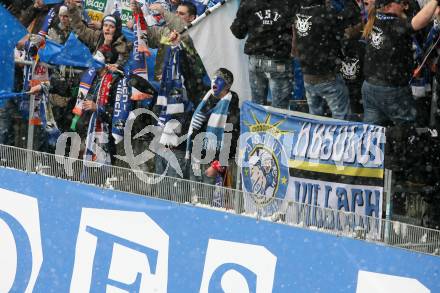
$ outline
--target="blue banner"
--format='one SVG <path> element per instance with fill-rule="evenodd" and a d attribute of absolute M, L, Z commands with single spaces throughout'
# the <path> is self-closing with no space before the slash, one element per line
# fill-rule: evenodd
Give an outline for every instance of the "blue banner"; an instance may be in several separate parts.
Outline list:
<path fill-rule="evenodd" d="M 241 111 L 241 148 L 243 189 L 257 195 L 250 198 L 255 204 L 255 208 L 264 207 L 265 213 L 271 214 L 280 209 L 274 198 L 288 198 L 298 202 L 381 218 L 383 186 L 385 131 L 383 127 L 355 122 L 343 121 L 273 108 L 264 107 L 247 101 L 243 105 Z"/>
<path fill-rule="evenodd" d="M 62 293 L 67 292 L 248 292 L 351 292 L 361 293 L 408 292 L 440 292 L 440 258 L 366 242 L 254 219 L 233 214 L 119 192 L 4 168 L 0 168 L 0 259 L 0 292 Z"/>

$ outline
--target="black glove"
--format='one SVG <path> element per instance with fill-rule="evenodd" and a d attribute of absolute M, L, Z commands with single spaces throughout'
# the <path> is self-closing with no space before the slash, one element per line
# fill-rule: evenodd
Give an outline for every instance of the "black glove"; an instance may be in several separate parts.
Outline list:
<path fill-rule="evenodd" d="M 150 83 L 145 79 L 138 75 L 134 74 L 130 74 L 128 84 L 143 93 L 145 93 L 153 96 L 157 96 L 158 92 L 152 84 Z"/>

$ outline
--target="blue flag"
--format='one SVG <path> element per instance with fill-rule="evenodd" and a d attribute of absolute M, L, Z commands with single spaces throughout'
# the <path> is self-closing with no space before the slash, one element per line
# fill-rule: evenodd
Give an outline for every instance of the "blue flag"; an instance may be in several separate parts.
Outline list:
<path fill-rule="evenodd" d="M 56 65 L 62 65 L 76 67 L 90 68 L 92 67 L 97 69 L 102 68 L 104 64 L 94 59 L 88 47 L 78 40 L 76 36 L 72 32 L 64 45 L 60 45 L 50 41 L 49 39 L 47 42 L 45 48 L 39 50 L 40 60 L 43 62 Z"/>
<path fill-rule="evenodd" d="M 38 53 L 40 61 L 50 64 L 53 64 L 53 59 L 59 54 L 60 54 L 63 47 L 64 46 L 60 44 L 53 41 L 47 38 L 44 48 L 40 49 Z"/>
<path fill-rule="evenodd" d="M 43 0 L 43 2 L 45 5 L 54 4 L 62 3 L 65 1 L 63 0 Z"/>
<path fill-rule="evenodd" d="M 0 92 L 0 103 L 2 100 L 6 100 L 17 97 L 21 97 L 27 94 L 23 92 Z"/>
<path fill-rule="evenodd" d="M 11 92 L 13 88 L 14 80 L 14 48 L 16 44 L 27 32 L 23 25 L 2 6 L 0 4 L 0 44 L 2 44 L 0 47 L 0 92 Z M 3 103 L 0 100 L 0 108 L 3 107 Z"/>
<path fill-rule="evenodd" d="M 125 27 L 123 27 L 122 30 L 123 34 L 128 41 L 133 42 L 135 41 L 135 35 L 133 31 Z"/>

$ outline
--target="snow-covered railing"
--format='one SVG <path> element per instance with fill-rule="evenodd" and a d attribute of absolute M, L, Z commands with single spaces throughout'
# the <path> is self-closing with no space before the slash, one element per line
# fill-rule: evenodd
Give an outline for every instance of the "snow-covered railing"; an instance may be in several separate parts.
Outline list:
<path fill-rule="evenodd" d="M 265 199 L 260 196 L 238 190 L 209 185 L 192 181 L 163 176 L 114 166 L 105 166 L 70 158 L 8 146 L 0 145 L 0 167 L 11 168 L 53 177 L 95 185 L 101 187 L 172 201 L 180 203 L 215 209 L 222 211 L 293 226 L 328 233 L 339 236 L 354 238 L 430 254 L 440 255 L 440 231 L 418 226 L 345 212 L 276 198 Z"/>

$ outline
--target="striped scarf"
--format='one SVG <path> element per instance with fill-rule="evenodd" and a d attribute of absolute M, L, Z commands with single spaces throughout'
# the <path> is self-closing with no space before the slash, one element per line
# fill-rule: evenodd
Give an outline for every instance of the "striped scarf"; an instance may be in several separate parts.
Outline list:
<path fill-rule="evenodd" d="M 83 103 L 88 94 L 88 93 L 97 73 L 95 68 L 91 68 L 83 72 L 80 80 L 79 91 L 78 90 L 77 100 L 74 108 L 72 111 L 72 113 L 78 116 L 81 116 L 83 111 Z"/>
<path fill-rule="evenodd" d="M 134 18 L 135 22 L 133 28 L 135 35 L 137 43 L 135 44 L 136 48 L 136 52 L 144 53 L 148 56 L 151 56 L 151 51 L 150 53 L 149 48 L 146 42 L 142 37 L 142 35 L 146 33 L 147 29 L 147 25 L 144 14 L 141 11 L 140 13 L 136 13 L 134 14 Z"/>
<path fill-rule="evenodd" d="M 140 76 L 147 80 L 148 80 L 147 67 L 146 55 L 150 56 L 151 54 L 145 42 L 141 37 L 142 33 L 147 29 L 145 21 L 142 13 L 134 15 L 135 22 L 133 28 L 135 36 L 134 47 L 130 68 L 131 72 Z M 131 99 L 136 101 L 145 99 L 149 96 L 146 94 L 141 92 L 133 87 Z"/>
<path fill-rule="evenodd" d="M 193 115 L 189 129 L 188 136 L 190 138 L 193 133 L 198 130 L 201 130 L 207 120 L 206 132 L 214 135 L 216 139 L 211 139 L 211 136 L 206 135 L 208 139 L 204 140 L 203 149 L 220 150 L 223 145 L 223 140 L 228 114 L 229 107 L 232 97 L 232 93 L 230 92 L 217 102 L 216 106 L 204 113 L 202 111 L 211 95 L 213 95 L 213 91 L 210 89 L 198 106 Z M 186 156 L 188 159 L 192 146 L 192 140 L 188 139 L 187 144 Z"/>
<path fill-rule="evenodd" d="M 86 141 L 86 149 L 84 155 L 84 161 L 93 161 L 104 164 L 111 164 L 111 159 L 108 146 L 109 140 L 109 125 L 105 122 L 104 122 L 100 116 L 105 110 L 105 106 L 109 103 L 109 98 L 113 76 L 111 73 L 106 73 L 101 79 L 98 91 L 98 95 L 96 101 L 97 110 L 92 115 L 88 127 Z"/>
<path fill-rule="evenodd" d="M 176 47 L 174 48 L 168 48 L 167 51 L 164 63 L 164 67 L 162 77 L 159 94 L 158 95 L 156 105 L 157 112 L 159 113 L 159 119 L 158 126 L 164 126 L 171 118 L 172 120 L 171 116 L 178 113 L 179 109 L 184 109 L 180 106 L 176 104 L 182 104 L 175 100 L 170 97 L 170 93 L 175 89 L 179 90 L 183 92 L 183 87 L 182 76 L 180 70 L 180 48 Z"/>
<path fill-rule="evenodd" d="M 55 7 L 54 7 L 52 8 L 51 8 L 46 16 L 42 26 L 39 32 L 38 33 L 40 36 L 47 37 L 49 28 L 56 14 Z"/>
<path fill-rule="evenodd" d="M 162 127 L 163 131 L 160 140 L 161 144 L 169 146 L 178 146 L 179 143 L 177 134 L 180 134 L 182 130 L 182 121 L 178 121 L 184 112 L 189 111 L 188 107 L 190 107 L 183 87 L 182 76 L 180 70 L 180 48 L 176 47 L 172 48 L 168 48 L 164 63 L 164 69 L 162 75 L 161 86 L 155 107 L 159 115 L 158 126 Z"/>
<path fill-rule="evenodd" d="M 173 147 L 177 147 L 180 143 L 179 139 L 179 135 L 182 131 L 182 124 L 185 122 L 181 120 L 184 113 L 190 111 L 191 107 L 187 100 L 184 99 L 181 94 L 176 96 L 172 95 L 167 98 L 167 105 L 164 111 L 159 118 L 158 124 L 162 127 L 162 133 L 159 142 L 164 145 Z"/>

